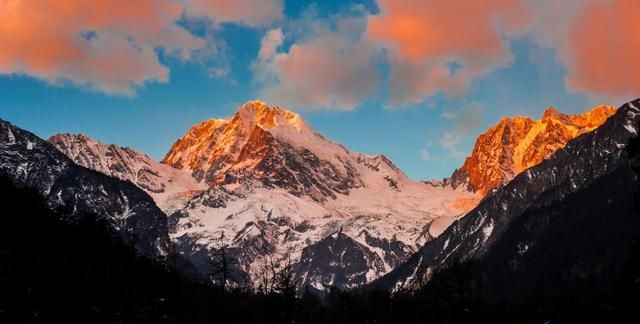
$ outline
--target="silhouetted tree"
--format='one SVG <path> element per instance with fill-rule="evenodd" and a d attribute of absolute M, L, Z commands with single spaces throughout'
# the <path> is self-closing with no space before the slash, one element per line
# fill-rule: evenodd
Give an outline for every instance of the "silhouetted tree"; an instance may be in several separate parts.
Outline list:
<path fill-rule="evenodd" d="M 211 268 L 210 279 L 213 284 L 218 286 L 223 294 L 227 291 L 227 288 L 230 283 L 235 283 L 233 272 L 233 267 L 236 263 L 231 257 L 229 253 L 229 245 L 225 238 L 224 232 L 222 232 L 219 237 L 214 243 L 214 249 L 211 254 L 210 262 Z"/>
<path fill-rule="evenodd" d="M 296 293 L 297 282 L 294 275 L 295 265 L 289 254 L 287 253 L 282 260 L 279 261 L 270 256 L 265 256 L 262 260 L 262 264 L 259 269 L 257 288 L 257 292 L 263 295 L 278 295 L 290 297 L 294 297 Z"/>

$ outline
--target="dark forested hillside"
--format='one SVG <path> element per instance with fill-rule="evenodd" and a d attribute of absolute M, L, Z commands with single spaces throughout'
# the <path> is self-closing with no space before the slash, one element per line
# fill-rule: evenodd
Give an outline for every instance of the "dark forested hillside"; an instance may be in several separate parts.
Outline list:
<path fill-rule="evenodd" d="M 78 217 L 67 217 L 64 211 L 49 211 L 43 200 L 35 191 L 15 188 L 7 178 L 1 177 L 0 182 L 1 220 L 0 237 L 0 323 L 60 323 L 73 322 L 96 323 L 127 323 L 139 321 L 170 322 L 179 318 L 196 322 L 199 317 L 207 316 L 211 305 L 207 305 L 189 302 L 200 298 L 215 300 L 206 288 L 197 284 L 188 283 L 156 261 L 136 255 L 134 249 L 126 245 L 104 220 L 90 215 Z M 187 307 L 198 312 L 191 313 L 180 310 Z"/>

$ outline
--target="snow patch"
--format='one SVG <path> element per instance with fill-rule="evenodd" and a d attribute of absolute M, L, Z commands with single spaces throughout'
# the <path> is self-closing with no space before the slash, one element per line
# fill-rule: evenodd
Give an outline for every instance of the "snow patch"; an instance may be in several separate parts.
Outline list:
<path fill-rule="evenodd" d="M 628 131 L 633 134 L 637 134 L 637 130 L 633 126 L 628 123 L 624 125 L 624 128 Z"/>
<path fill-rule="evenodd" d="M 7 130 L 8 142 L 9 145 L 12 145 L 16 143 L 16 139 L 12 131 L 11 132 L 11 128 L 7 126 Z"/>
<path fill-rule="evenodd" d="M 492 221 L 487 225 L 488 226 L 483 227 L 482 231 L 484 236 L 484 241 L 486 241 L 491 235 L 493 231 L 494 227 L 494 225 Z"/>

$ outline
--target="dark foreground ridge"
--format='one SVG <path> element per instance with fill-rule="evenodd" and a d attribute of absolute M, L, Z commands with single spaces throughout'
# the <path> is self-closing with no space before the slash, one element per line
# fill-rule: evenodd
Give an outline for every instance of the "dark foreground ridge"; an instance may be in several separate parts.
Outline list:
<path fill-rule="evenodd" d="M 0 119 L 0 175 L 6 176 L 19 187 L 32 188 L 46 198 L 47 205 L 53 208 L 64 207 L 72 214 L 93 213 L 108 221 L 111 226 L 116 229 L 121 237 L 134 245 L 139 253 L 151 256 L 161 256 L 167 253 L 170 245 L 167 228 L 166 216 L 155 204 L 150 196 L 128 181 L 123 181 L 77 165 L 52 145 L 31 133 Z"/>

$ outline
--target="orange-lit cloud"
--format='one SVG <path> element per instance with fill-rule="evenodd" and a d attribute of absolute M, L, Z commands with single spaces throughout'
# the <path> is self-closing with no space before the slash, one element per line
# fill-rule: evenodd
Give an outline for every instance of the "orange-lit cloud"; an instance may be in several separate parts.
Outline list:
<path fill-rule="evenodd" d="M 638 62 L 640 55 L 640 1 L 634 0 L 614 0 L 610 1 L 599 1 L 590 3 L 583 8 L 569 27 L 568 48 L 563 58 L 568 66 L 567 84 L 570 89 L 611 98 L 633 99 L 640 94 L 640 66 Z"/>
<path fill-rule="evenodd" d="M 210 18 L 213 22 L 218 23 L 231 22 L 245 24 L 249 26 L 267 26 L 271 25 L 276 21 L 282 18 L 283 5 L 281 0 L 182 0 L 185 4 L 188 15 L 198 17 L 205 17 Z"/>
<path fill-rule="evenodd" d="M 168 69 L 159 62 L 155 50 L 159 48 L 183 58 L 188 58 L 190 50 L 202 46 L 202 41 L 174 23 L 182 14 L 182 7 L 172 0 L 148 0 L 126 1 L 102 0 L 80 1 L 56 0 L 0 0 L 0 73 L 15 73 L 26 74 L 54 82 L 65 80 L 110 93 L 132 95 L 136 87 L 150 81 L 166 82 L 168 78 Z"/>
<path fill-rule="evenodd" d="M 338 17 L 331 23 L 324 24 L 316 22 L 313 27 L 312 35 L 290 46 L 288 50 L 280 49 L 285 37 L 280 28 L 267 33 L 262 42 L 257 61 L 254 66 L 257 81 L 262 87 L 261 97 L 271 102 L 295 108 L 314 109 L 324 108 L 349 110 L 354 108 L 374 92 L 380 86 L 380 77 L 375 69 L 374 58 L 379 49 L 373 44 L 359 38 L 365 26 L 365 19 L 356 17 Z M 333 29 L 329 26 L 334 25 L 339 26 Z"/>
<path fill-rule="evenodd" d="M 518 0 L 488 0 L 484 1 L 470 0 L 405 0 L 401 1 L 379 0 L 380 15 L 370 16 L 367 37 L 382 44 L 389 50 L 391 67 L 390 86 L 391 104 L 402 104 L 419 101 L 438 92 L 457 93 L 464 91 L 473 79 L 495 69 L 509 64 L 513 59 L 505 37 L 523 31 L 530 19 L 528 9 Z"/>

